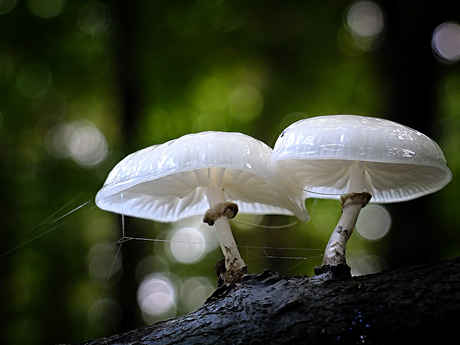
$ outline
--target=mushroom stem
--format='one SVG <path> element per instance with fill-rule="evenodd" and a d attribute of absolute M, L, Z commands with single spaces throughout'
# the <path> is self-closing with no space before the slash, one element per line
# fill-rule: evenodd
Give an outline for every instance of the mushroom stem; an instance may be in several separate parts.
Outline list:
<path fill-rule="evenodd" d="M 361 209 L 367 205 L 371 198 L 371 194 L 367 192 L 360 193 L 353 193 L 343 194 L 341 197 L 342 211 L 342 215 L 329 241 L 325 250 L 322 266 L 331 265 L 346 264 L 345 252 L 347 243 L 352 234 Z"/>
<path fill-rule="evenodd" d="M 350 191 L 360 192 L 364 191 L 365 175 L 365 173 L 364 162 L 360 161 L 355 161 L 349 169 L 350 179 L 350 183 L 348 189 Z"/>
<path fill-rule="evenodd" d="M 239 207 L 233 203 L 225 201 L 223 191 L 214 188 L 209 190 L 209 193 L 207 194 L 210 205 L 210 209 L 205 214 L 203 220 L 206 223 L 211 226 L 214 225 L 217 237 L 221 248 L 225 258 L 226 278 L 227 276 L 226 283 L 233 284 L 239 282 L 244 274 L 248 273 L 247 267 L 239 252 L 238 247 L 233 236 L 229 221 L 229 220 L 236 216 Z"/>
<path fill-rule="evenodd" d="M 207 210 L 204 216 L 203 221 L 209 225 L 209 226 L 213 226 L 216 220 L 225 215 L 228 219 L 232 219 L 238 214 L 238 208 L 237 204 L 230 202 L 222 202 L 224 203 L 219 203 L 215 205 L 211 208 Z"/>

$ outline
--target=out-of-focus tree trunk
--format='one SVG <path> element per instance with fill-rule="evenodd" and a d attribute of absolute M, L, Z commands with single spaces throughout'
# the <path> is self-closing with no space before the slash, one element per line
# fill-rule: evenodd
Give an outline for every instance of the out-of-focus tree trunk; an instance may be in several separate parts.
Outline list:
<path fill-rule="evenodd" d="M 387 78 L 389 94 L 389 111 L 388 118 L 413 128 L 431 137 L 432 127 L 437 118 L 438 102 L 436 89 L 439 84 L 439 74 L 436 70 L 440 64 L 436 60 L 431 52 L 431 40 L 435 27 L 448 20 L 452 20 L 451 16 L 455 13 L 460 13 L 460 6 L 457 2 L 447 1 L 436 2 L 398 1 L 380 2 L 385 14 L 387 38 L 382 53 L 383 78 Z M 434 196 L 430 195 L 412 201 L 400 203 L 390 206 L 393 219 L 392 233 L 390 242 L 391 254 L 386 259 L 390 267 L 400 267 L 420 263 L 427 262 L 440 257 L 435 236 L 432 236 L 433 229 L 439 226 L 431 209 L 434 202 Z"/>
<path fill-rule="evenodd" d="M 136 34 L 136 15 L 138 8 L 135 3 L 128 4 L 121 1 L 117 1 L 115 7 L 119 22 L 120 27 L 118 47 L 115 54 L 118 77 L 121 110 L 120 115 L 125 153 L 128 154 L 138 149 L 135 146 L 138 129 L 139 116 L 142 104 L 138 78 L 135 71 L 135 63 L 136 47 L 134 43 L 134 37 Z M 133 241 L 129 241 L 122 244 L 122 249 L 123 275 L 118 287 L 118 301 L 121 307 L 123 315 L 119 330 L 123 332 L 133 329 L 139 326 L 139 311 L 136 298 L 137 294 L 138 283 L 135 277 L 135 273 L 137 265 L 142 258 L 142 250 L 138 250 L 144 244 Z M 125 217 L 124 222 L 124 230 L 129 233 L 123 235 L 129 236 L 130 232 L 135 231 L 134 224 L 129 217 Z"/>

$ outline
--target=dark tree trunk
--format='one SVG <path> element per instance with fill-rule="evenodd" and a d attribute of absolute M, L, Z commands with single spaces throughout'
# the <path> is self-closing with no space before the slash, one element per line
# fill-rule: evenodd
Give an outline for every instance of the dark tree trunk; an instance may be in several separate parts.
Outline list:
<path fill-rule="evenodd" d="M 242 285 L 229 290 L 218 289 L 201 308 L 192 313 L 107 338 L 80 343 L 87 345 L 112 344 L 340 344 L 399 344 L 434 343 L 441 344 L 455 334 L 460 323 L 460 257 L 433 264 L 416 266 L 375 274 L 344 279 L 334 279 L 327 275 L 311 277 L 281 277 L 277 273 L 268 270 L 261 274 L 244 276 Z"/>
<path fill-rule="evenodd" d="M 139 118 L 140 110 L 142 107 L 142 98 L 139 86 L 140 82 L 134 69 L 136 56 L 134 40 L 134 33 L 137 32 L 133 27 L 137 21 L 137 6 L 128 5 L 124 2 L 118 1 L 114 3 L 120 27 L 118 37 L 120 41 L 116 56 L 116 63 L 119 91 L 120 112 L 124 145 L 123 150 L 128 154 L 137 150 L 136 141 Z M 138 264 L 142 259 L 143 251 L 143 244 L 136 243 L 124 242 L 121 248 L 123 267 L 123 278 L 118 285 L 118 296 L 117 300 L 122 310 L 122 320 L 119 327 L 120 331 L 124 332 L 139 326 L 140 314 L 138 309 L 136 297 L 138 285 L 135 275 L 136 268 Z M 132 231 L 136 232 L 136 226 L 130 217 L 125 217 L 124 221 L 125 227 L 122 231 L 129 231 L 121 236 L 130 235 Z"/>
<path fill-rule="evenodd" d="M 436 61 L 431 53 L 430 37 L 435 27 L 433 22 L 438 20 L 437 16 L 433 15 L 436 10 L 428 3 L 407 5 L 397 1 L 389 1 L 384 8 L 389 14 L 387 21 L 388 38 L 383 53 L 385 58 L 383 66 L 389 82 L 389 118 L 430 136 L 430 126 L 434 121 L 434 108 L 436 101 L 436 93 L 432 91 L 437 82 L 436 77 L 432 70 Z M 428 262 L 433 255 L 433 243 L 425 241 L 434 222 L 433 217 L 414 217 L 415 214 L 432 215 L 428 212 L 429 202 L 427 198 L 419 198 L 412 202 L 402 203 L 390 208 L 394 222 L 390 245 L 396 255 L 385 258 L 391 268 L 409 265 L 419 262 Z M 405 250 L 409 244 L 411 249 L 409 253 Z M 412 6 L 416 6 L 416 12 Z"/>
<path fill-rule="evenodd" d="M 439 104 L 437 88 L 439 89 L 441 64 L 436 60 L 431 51 L 431 38 L 436 27 L 446 21 L 457 20 L 460 9 L 460 2 L 442 0 L 435 3 L 431 2 L 409 1 L 393 1 L 381 2 L 386 18 L 387 39 L 382 51 L 382 62 L 383 74 L 388 83 L 389 93 L 388 97 L 389 119 L 413 128 L 435 139 L 432 135 L 432 127 L 436 120 Z M 435 196 L 429 196 L 389 207 L 394 221 L 390 238 L 391 255 L 385 258 L 389 266 L 394 268 L 412 265 L 416 263 L 429 262 L 438 258 L 441 245 L 436 238 L 430 236 L 432 229 L 440 225 L 430 208 L 434 203 Z M 414 215 L 425 215 L 420 218 Z"/>

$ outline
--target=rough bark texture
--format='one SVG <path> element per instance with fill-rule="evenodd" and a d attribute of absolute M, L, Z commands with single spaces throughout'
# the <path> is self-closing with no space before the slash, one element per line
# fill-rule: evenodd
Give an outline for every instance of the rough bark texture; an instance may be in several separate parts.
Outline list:
<path fill-rule="evenodd" d="M 201 308 L 189 314 L 107 338 L 88 341 L 84 345 L 109 344 L 393 344 L 441 343 L 455 334 L 460 323 L 460 257 L 433 264 L 410 267 L 388 272 L 342 279 L 333 278 L 328 274 L 312 277 L 281 277 L 277 273 L 268 270 L 261 274 L 245 275 L 241 285 L 228 290 L 218 289 Z"/>

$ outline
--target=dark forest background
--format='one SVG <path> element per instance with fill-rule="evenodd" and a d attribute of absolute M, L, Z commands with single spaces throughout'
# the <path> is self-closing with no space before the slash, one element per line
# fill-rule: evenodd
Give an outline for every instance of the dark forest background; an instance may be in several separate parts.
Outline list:
<path fill-rule="evenodd" d="M 220 0 L 164 1 L 0 0 L 0 192 L 0 228 L 0 342 L 6 344 L 45 344 L 80 341 L 116 333 L 195 310 L 217 285 L 212 268 L 221 255 L 212 231 L 193 219 L 173 225 L 126 218 L 97 209 L 93 200 L 112 167 L 128 153 L 190 133 L 208 130 L 244 132 L 272 146 L 283 129 L 300 118 L 330 114 L 356 114 L 390 119 L 421 131 L 435 140 L 442 148 L 455 178 L 442 191 L 413 201 L 389 205 L 380 210 L 392 218 L 388 234 L 374 241 L 357 232 L 349 243 L 347 255 L 354 274 L 363 274 L 458 256 L 460 252 L 458 173 L 460 169 L 460 46 L 460 4 L 453 1 L 422 2 L 416 1 L 238 1 Z M 235 237 L 251 273 L 261 273 L 266 267 L 286 275 L 313 275 L 313 267 L 322 261 L 321 254 L 341 213 L 338 201 L 308 199 L 311 222 L 297 223 L 294 217 L 251 217 L 240 215 L 232 223 Z M 197 236 L 207 244 L 199 250 L 192 243 L 176 247 L 178 240 L 196 242 Z M 117 242 L 124 235 L 141 239 Z"/>

